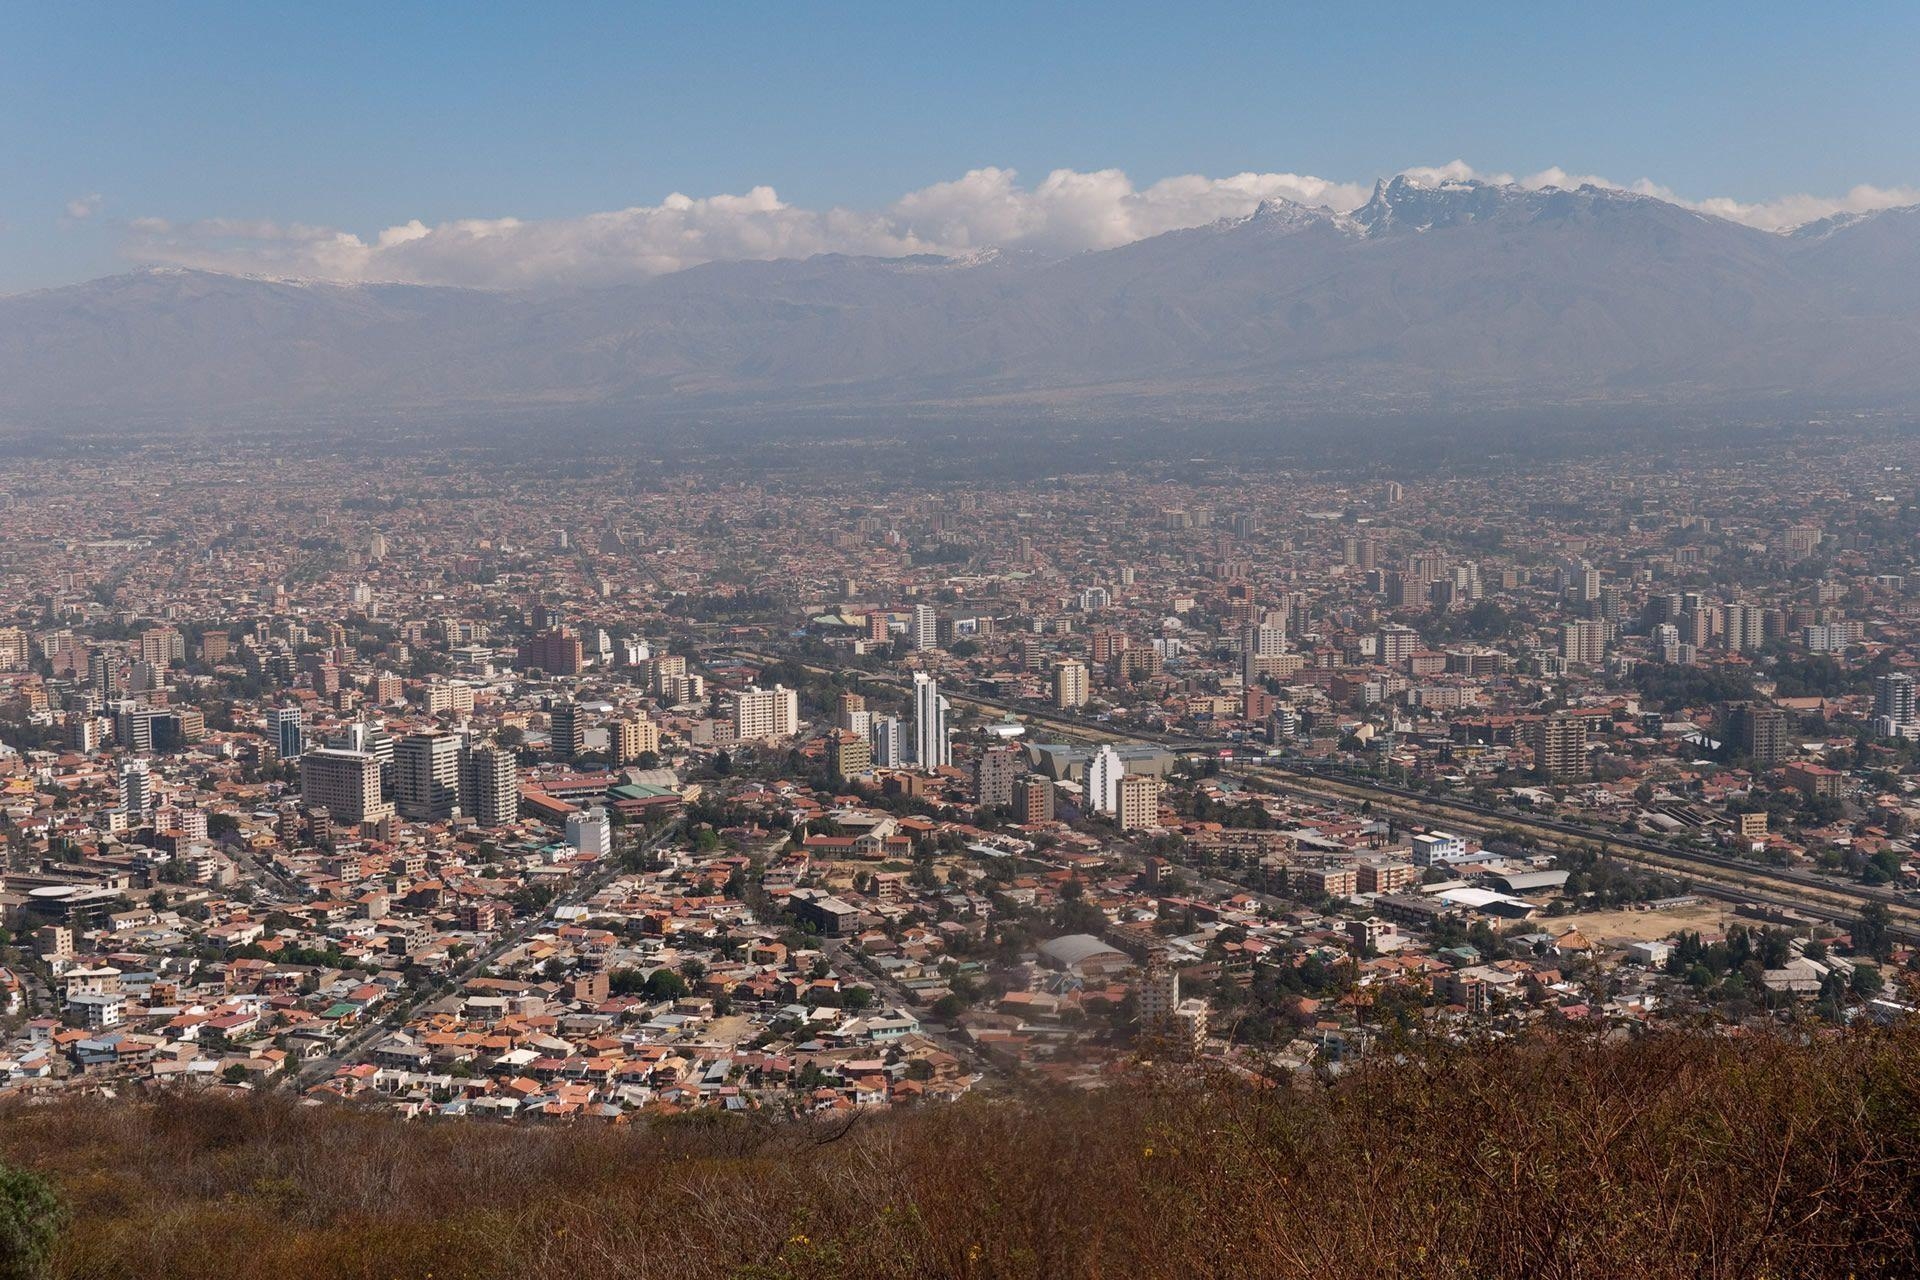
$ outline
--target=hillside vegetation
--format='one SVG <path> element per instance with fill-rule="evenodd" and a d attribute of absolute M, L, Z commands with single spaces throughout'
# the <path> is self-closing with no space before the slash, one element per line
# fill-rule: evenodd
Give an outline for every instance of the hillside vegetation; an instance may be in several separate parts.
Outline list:
<path fill-rule="evenodd" d="M 1776 1039 L 1669 1035 L 1608 1042 L 1563 1035 L 1501 1046 L 1422 1051 L 1355 1071 L 1332 1085 L 1275 1090 L 1150 1078 L 1091 1093 L 1034 1094 L 811 1127 L 696 1115 L 615 1127 L 418 1123 L 277 1099 L 209 1096 L 16 1107 L 0 1118 L 0 1157 L 50 1178 L 67 1204 L 51 1274 L 165 1280 L 235 1276 L 499 1278 L 1272 1276 L 1701 1277 L 1913 1275 L 1920 1267 L 1920 1034 L 1905 1028 L 1793 1045 Z"/>

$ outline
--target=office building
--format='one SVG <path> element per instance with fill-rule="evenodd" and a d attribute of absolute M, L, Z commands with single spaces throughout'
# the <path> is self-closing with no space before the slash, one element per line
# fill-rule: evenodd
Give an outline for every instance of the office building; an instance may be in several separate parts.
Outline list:
<path fill-rule="evenodd" d="M 154 720 L 157 710 L 132 700 L 117 700 L 111 704 L 116 742 L 128 752 L 145 754 L 154 750 Z"/>
<path fill-rule="evenodd" d="M 571 701 L 558 701 L 550 704 L 549 709 L 551 751 L 564 758 L 571 758 L 583 753 L 585 742 L 584 735 L 585 729 L 584 718 L 579 707 Z"/>
<path fill-rule="evenodd" d="M 87 755 L 103 747 L 105 734 L 102 722 L 95 716 L 82 712 L 70 713 L 67 722 L 67 739 L 70 746 L 77 751 Z"/>
<path fill-rule="evenodd" d="M 274 744 L 277 756 L 283 762 L 295 761 L 304 751 L 305 745 L 302 709 L 296 705 L 273 709 L 267 718 L 269 735 Z"/>
<path fill-rule="evenodd" d="M 1284 627 L 1270 624 L 1258 623 L 1243 627 L 1241 633 L 1243 683 L 1251 686 L 1277 670 L 1274 660 L 1287 654 L 1286 633 Z M 1398 632 L 1403 631 L 1413 634 L 1409 628 L 1396 628 L 1393 642 L 1398 643 Z M 1412 647 L 1405 652 L 1410 656 Z"/>
<path fill-rule="evenodd" d="M 120 679 L 118 658 L 112 651 L 102 648 L 96 648 L 89 653 L 87 663 L 87 677 L 90 688 L 102 701 L 109 701 L 116 697 L 120 690 Z"/>
<path fill-rule="evenodd" d="M 1874 678 L 1875 716 L 1897 726 L 1911 725 L 1920 719 L 1920 700 L 1917 700 L 1915 677 L 1905 672 L 1895 672 Z"/>
<path fill-rule="evenodd" d="M 450 731 L 433 730 L 408 735 L 399 742 L 396 753 L 395 804 L 401 816 L 418 821 L 443 821 L 451 818 L 459 807 L 462 738 Z"/>
<path fill-rule="evenodd" d="M 590 857 L 606 857 L 612 850 L 612 827 L 604 808 L 594 807 L 567 815 L 565 830 L 567 845 L 580 855 Z"/>
<path fill-rule="evenodd" d="M 1764 610 L 1748 604 L 1734 603 L 1726 606 L 1723 612 L 1725 648 L 1731 652 L 1746 653 L 1758 650 L 1764 644 Z"/>
<path fill-rule="evenodd" d="M 356 825 L 388 816 L 390 809 L 383 797 L 380 760 L 373 752 L 338 748 L 322 748 L 306 752 L 300 757 L 302 800 L 309 810 L 326 809 L 333 821 Z"/>
<path fill-rule="evenodd" d="M 373 755 L 378 766 L 381 798 L 389 803 L 394 797 L 396 781 L 395 775 L 396 739 L 381 725 L 365 721 L 358 721 L 348 725 L 329 745 L 351 751 L 365 752 Z"/>

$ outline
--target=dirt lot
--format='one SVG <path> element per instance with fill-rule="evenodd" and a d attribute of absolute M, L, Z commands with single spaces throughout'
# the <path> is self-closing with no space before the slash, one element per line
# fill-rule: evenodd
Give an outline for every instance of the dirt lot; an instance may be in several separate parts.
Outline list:
<path fill-rule="evenodd" d="M 1658 940 L 1678 930 L 1724 932 L 1735 920 L 1731 905 L 1708 899 L 1692 905 L 1657 911 L 1615 910 L 1583 913 L 1541 920 L 1542 927 L 1553 933 L 1563 932 L 1569 925 L 1577 927 L 1586 938 L 1597 945 Z"/>

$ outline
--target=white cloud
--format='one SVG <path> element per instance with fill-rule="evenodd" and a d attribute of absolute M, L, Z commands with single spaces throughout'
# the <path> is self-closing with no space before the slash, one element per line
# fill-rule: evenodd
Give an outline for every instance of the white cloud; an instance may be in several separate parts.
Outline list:
<path fill-rule="evenodd" d="M 97 192 L 76 197 L 68 201 L 65 206 L 65 218 L 70 221 L 84 221 L 95 215 L 101 208 L 103 201 L 103 195 Z"/>
<path fill-rule="evenodd" d="M 896 256 L 915 253 L 958 254 L 993 246 L 1061 253 L 1109 248 L 1171 230 L 1249 214 L 1264 200 L 1283 199 L 1348 211 L 1365 202 L 1373 185 L 1285 172 L 1175 176 L 1140 189 L 1123 170 L 1053 170 L 1035 185 L 1023 186 L 1012 169 L 986 167 L 908 193 L 880 210 L 808 209 L 785 203 L 771 187 L 697 198 L 675 193 L 659 203 L 562 219 L 470 218 L 429 225 L 415 218 L 366 236 L 325 226 L 215 217 L 182 224 L 151 217 L 126 222 L 126 255 L 140 261 L 269 275 L 352 281 L 391 281 L 510 288 L 607 283 L 649 277 L 709 262 L 799 257 L 831 252 Z M 1645 178 L 1626 184 L 1552 167 L 1524 176 L 1482 171 L 1458 160 L 1401 171 L 1421 185 L 1471 179 L 1540 188 L 1597 185 L 1638 192 L 1753 226 L 1776 230 L 1835 213 L 1920 202 L 1920 189 L 1857 187 L 1842 197 L 1787 196 L 1774 201 L 1687 200 Z M 86 206 L 88 216 L 98 209 L 98 195 L 68 207 Z"/>
<path fill-rule="evenodd" d="M 1879 209 L 1920 204 L 1920 187 L 1907 186 L 1883 188 L 1862 184 L 1837 197 L 1823 197 L 1806 194 L 1795 194 L 1755 203 L 1744 203 L 1724 198 L 1706 199 L 1689 206 L 1704 212 L 1768 230 L 1784 230 L 1839 213 L 1864 213 Z"/>

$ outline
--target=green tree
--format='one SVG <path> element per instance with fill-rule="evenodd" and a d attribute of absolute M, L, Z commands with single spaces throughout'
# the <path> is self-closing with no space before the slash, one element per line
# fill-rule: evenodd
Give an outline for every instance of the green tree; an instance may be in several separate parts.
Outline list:
<path fill-rule="evenodd" d="M 677 1000 L 687 995 L 689 988 L 687 982 L 680 974 L 663 967 L 650 974 L 645 985 L 645 992 L 650 998 L 659 999 Z"/>
<path fill-rule="evenodd" d="M 0 1280 L 36 1280 L 48 1274 L 48 1261 L 66 1216 L 65 1207 L 49 1180 L 31 1171 L 0 1164 Z"/>

